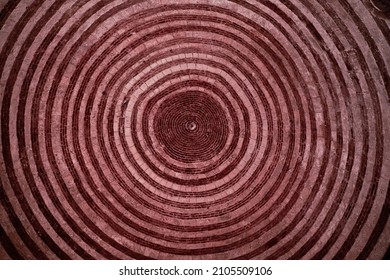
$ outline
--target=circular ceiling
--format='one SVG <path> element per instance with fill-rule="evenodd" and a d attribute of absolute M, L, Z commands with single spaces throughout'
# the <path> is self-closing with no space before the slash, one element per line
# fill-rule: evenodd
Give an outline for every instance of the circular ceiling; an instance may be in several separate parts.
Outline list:
<path fill-rule="evenodd" d="M 375 8 L 387 1 L 237 0 L 156 1 L 90 0 L 27 0 L 3 2 L 0 17 L 0 67 L 1 71 L 0 120 L 0 200 L 0 257 L 18 259 L 381 259 L 389 256 L 390 230 L 389 211 L 390 201 L 390 22 L 382 8 L 380 16 Z"/>

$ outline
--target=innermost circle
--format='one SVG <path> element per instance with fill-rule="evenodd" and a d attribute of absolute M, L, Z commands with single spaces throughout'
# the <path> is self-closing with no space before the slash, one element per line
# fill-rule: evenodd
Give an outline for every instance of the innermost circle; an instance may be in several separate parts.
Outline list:
<path fill-rule="evenodd" d="M 194 162 L 207 161 L 211 159 L 221 152 L 227 141 L 229 130 L 226 115 L 220 104 L 213 98 L 205 93 L 198 91 L 189 91 L 173 95 L 166 99 L 161 103 L 154 116 L 153 123 L 153 129 L 157 140 L 163 148 L 166 154 L 176 160 L 183 162 Z"/>
<path fill-rule="evenodd" d="M 187 123 L 186 127 L 187 127 L 188 130 L 193 131 L 197 128 L 197 124 L 196 123 L 192 121 L 192 122 Z"/>

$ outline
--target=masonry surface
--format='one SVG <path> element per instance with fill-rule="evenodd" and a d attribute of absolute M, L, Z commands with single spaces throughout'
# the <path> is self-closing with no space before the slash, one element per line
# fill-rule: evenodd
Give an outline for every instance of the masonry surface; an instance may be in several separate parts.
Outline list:
<path fill-rule="evenodd" d="M 135 1 L 113 0 L 38 0 L 4 1 L 0 2 L 0 259 L 389 259 L 390 229 L 390 10 L 388 1 L 322 0 L 206 0 L 184 1 L 160 0 Z"/>

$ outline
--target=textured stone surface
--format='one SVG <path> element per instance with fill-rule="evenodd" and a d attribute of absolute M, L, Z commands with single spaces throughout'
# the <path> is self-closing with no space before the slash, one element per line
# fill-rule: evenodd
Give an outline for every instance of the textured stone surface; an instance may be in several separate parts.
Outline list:
<path fill-rule="evenodd" d="M 0 191 L 0 257 L 4 259 L 373 259 L 389 258 L 390 152 L 390 29 L 386 14 L 375 9 L 370 1 L 270 0 L 258 1 L 198 0 L 194 1 L 52 0 L 24 0 L 20 1 L 1 1 L 0 28 L 0 111 Z"/>

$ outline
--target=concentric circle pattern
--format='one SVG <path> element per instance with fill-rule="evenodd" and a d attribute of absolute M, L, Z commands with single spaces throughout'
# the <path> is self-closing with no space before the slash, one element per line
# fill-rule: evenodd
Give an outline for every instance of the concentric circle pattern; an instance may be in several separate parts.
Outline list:
<path fill-rule="evenodd" d="M 326 0 L 196 0 L 192 1 L 154 0 L 24 0 L 20 1 L 1 1 L 0 28 L 1 111 L 0 154 L 0 257 L 4 259 L 380 259 L 389 257 L 390 231 L 390 25 L 387 0 Z"/>
<path fill-rule="evenodd" d="M 156 135 L 156 142 L 160 144 L 169 156 L 179 161 L 186 162 L 193 162 L 210 160 L 217 156 L 225 145 L 227 139 L 228 131 L 227 120 L 222 109 L 219 104 L 200 91 L 198 92 L 186 92 L 174 97 L 166 99 L 160 107 L 156 114 L 154 121 L 154 131 Z M 146 118 L 150 117 L 150 112 L 147 113 Z M 148 131 L 144 131 L 148 135 Z M 151 130 L 150 134 L 154 133 Z"/>

